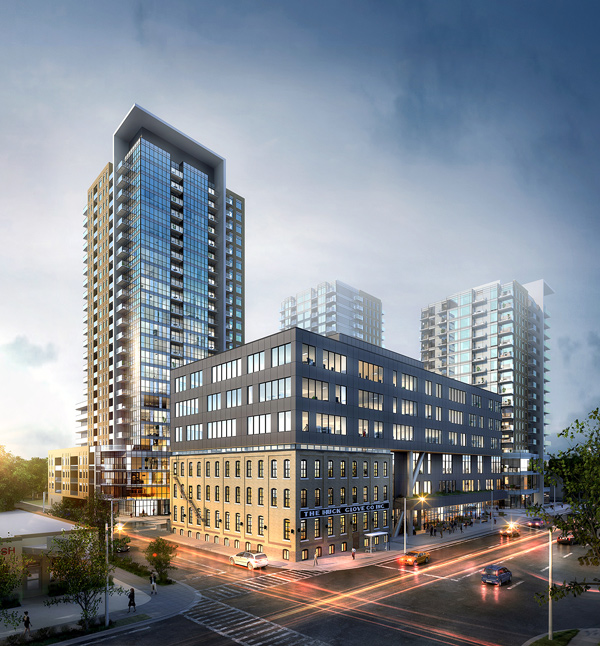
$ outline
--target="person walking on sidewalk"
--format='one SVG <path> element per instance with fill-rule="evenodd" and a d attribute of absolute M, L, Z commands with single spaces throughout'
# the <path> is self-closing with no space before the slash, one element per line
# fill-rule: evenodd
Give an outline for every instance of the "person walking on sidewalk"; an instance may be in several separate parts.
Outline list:
<path fill-rule="evenodd" d="M 355 560 L 356 556 L 356 549 L 353 547 L 351 551 L 352 560 Z"/>
<path fill-rule="evenodd" d="M 157 594 L 156 579 L 156 575 L 153 571 L 150 576 L 151 590 L 151 595 L 153 594 Z"/>
<path fill-rule="evenodd" d="M 31 636 L 30 629 L 31 623 L 28 611 L 24 611 L 23 622 L 24 626 L 24 630 L 23 635 L 27 635 Z"/>
<path fill-rule="evenodd" d="M 135 596 L 135 592 L 134 588 L 131 588 L 129 593 L 128 594 L 129 603 L 128 604 L 128 613 L 130 612 L 132 607 L 133 607 L 133 611 L 136 612 Z"/>
<path fill-rule="evenodd" d="M 315 549 L 314 553 L 313 562 L 313 566 L 318 566 L 318 553 L 316 549 Z"/>

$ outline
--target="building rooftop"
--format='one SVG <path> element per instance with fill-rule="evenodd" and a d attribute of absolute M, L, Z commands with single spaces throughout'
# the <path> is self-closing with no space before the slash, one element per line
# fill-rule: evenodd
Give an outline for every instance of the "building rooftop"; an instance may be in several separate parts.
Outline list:
<path fill-rule="evenodd" d="M 22 536 L 40 534 L 60 533 L 63 530 L 71 530 L 75 525 L 70 522 L 22 510 L 14 510 L 0 513 L 0 538 L 11 538 L 17 536 Z"/>

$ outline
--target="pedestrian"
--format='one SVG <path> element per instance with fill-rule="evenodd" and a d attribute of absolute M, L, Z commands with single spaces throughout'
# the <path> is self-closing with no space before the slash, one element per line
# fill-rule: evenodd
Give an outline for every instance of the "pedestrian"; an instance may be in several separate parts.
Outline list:
<path fill-rule="evenodd" d="M 315 548 L 313 560 L 313 564 L 314 566 L 318 566 L 318 553 L 316 549 Z"/>
<path fill-rule="evenodd" d="M 460 526 L 460 532 L 463 533 L 463 525 L 461 521 Z"/>
<path fill-rule="evenodd" d="M 156 579 L 156 575 L 153 571 L 150 576 L 151 590 L 151 595 L 153 594 L 157 594 Z"/>
<path fill-rule="evenodd" d="M 27 635 L 31 636 L 30 629 L 31 623 L 28 611 L 24 611 L 23 622 L 24 626 L 24 630 L 23 635 Z"/>
<path fill-rule="evenodd" d="M 496 523 L 496 518 L 495 516 L 493 520 L 495 526 Z"/>
<path fill-rule="evenodd" d="M 435 529 L 433 525 L 431 525 L 430 530 L 430 536 L 431 538 L 434 534 Z"/>
<path fill-rule="evenodd" d="M 356 556 L 356 549 L 353 547 L 351 551 L 351 555 L 353 560 L 355 560 Z"/>
<path fill-rule="evenodd" d="M 133 611 L 136 612 L 135 596 L 135 592 L 134 588 L 131 588 L 129 593 L 128 594 L 129 603 L 128 604 L 128 613 L 130 612 L 132 607 L 133 607 Z"/>

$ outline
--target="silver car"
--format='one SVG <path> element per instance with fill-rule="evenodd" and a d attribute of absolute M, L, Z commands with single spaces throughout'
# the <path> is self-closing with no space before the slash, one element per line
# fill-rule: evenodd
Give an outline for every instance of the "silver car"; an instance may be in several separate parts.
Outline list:
<path fill-rule="evenodd" d="M 268 564 L 268 559 L 267 555 L 263 553 L 243 551 L 229 558 L 229 560 L 232 565 L 239 565 L 251 570 L 258 568 L 266 567 Z"/>

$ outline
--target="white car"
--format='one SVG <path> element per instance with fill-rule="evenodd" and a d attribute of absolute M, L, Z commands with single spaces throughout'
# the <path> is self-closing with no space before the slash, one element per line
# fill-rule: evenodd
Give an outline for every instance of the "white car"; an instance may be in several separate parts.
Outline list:
<path fill-rule="evenodd" d="M 239 565 L 251 570 L 258 568 L 266 567 L 268 564 L 268 559 L 267 555 L 263 553 L 243 551 L 229 558 L 229 560 L 231 565 Z"/>

